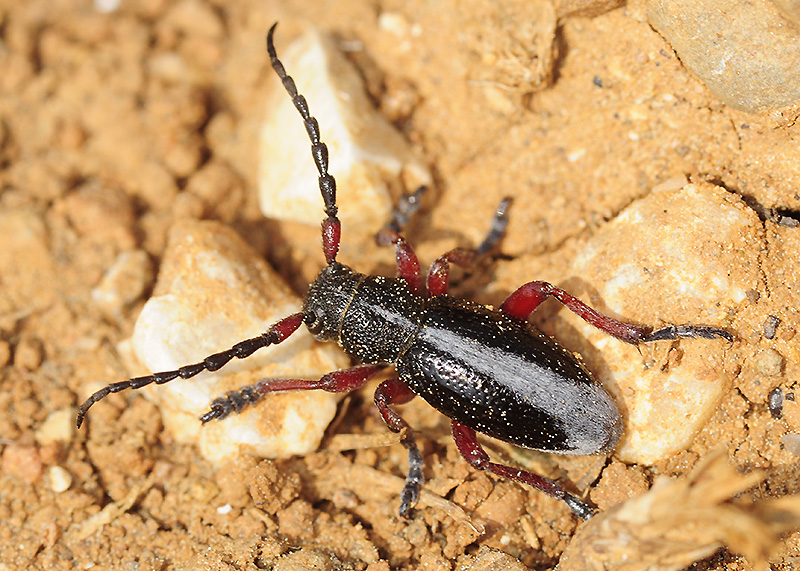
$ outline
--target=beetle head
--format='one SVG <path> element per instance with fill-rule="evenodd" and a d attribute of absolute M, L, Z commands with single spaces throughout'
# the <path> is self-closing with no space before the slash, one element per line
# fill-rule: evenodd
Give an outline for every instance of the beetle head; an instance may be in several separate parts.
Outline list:
<path fill-rule="evenodd" d="M 340 327 L 345 314 L 352 300 L 358 285 L 365 277 L 345 265 L 338 262 L 334 262 L 322 269 L 309 288 L 303 308 L 304 318 L 304 323 L 318 341 L 339 341 Z"/>

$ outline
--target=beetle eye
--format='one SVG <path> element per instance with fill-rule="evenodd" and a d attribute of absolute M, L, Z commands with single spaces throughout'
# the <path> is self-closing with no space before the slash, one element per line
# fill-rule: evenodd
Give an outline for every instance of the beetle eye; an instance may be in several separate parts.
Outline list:
<path fill-rule="evenodd" d="M 304 323 L 311 333 L 316 334 L 320 332 L 322 328 L 322 318 L 321 313 L 317 310 L 312 310 L 304 315 Z"/>

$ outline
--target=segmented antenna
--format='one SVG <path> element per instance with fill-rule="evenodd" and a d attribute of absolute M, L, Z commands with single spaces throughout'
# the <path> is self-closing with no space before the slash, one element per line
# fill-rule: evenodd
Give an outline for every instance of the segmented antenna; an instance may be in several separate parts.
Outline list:
<path fill-rule="evenodd" d="M 156 373 L 111 384 L 97 391 L 82 403 L 78 410 L 76 424 L 79 429 L 89 409 L 97 402 L 112 394 L 128 389 L 138 389 L 151 384 L 163 384 L 178 378 L 186 379 L 191 378 L 204 371 L 216 371 L 233 359 L 245 359 L 251 355 L 257 350 L 268 346 L 281 343 L 299 328 L 303 321 L 304 313 L 297 313 L 285 318 L 275 324 L 266 332 L 256 337 L 242 341 L 227 350 L 209 356 L 199 363 L 184 366 L 175 370 Z"/>
<path fill-rule="evenodd" d="M 267 36 L 267 48 L 272 67 L 280 78 L 285 89 L 290 96 L 295 107 L 301 116 L 307 133 L 311 143 L 312 157 L 319 173 L 319 186 L 325 205 L 325 210 L 327 217 L 322 224 L 323 248 L 325 252 L 326 260 L 329 265 L 335 262 L 339 247 L 341 229 L 336 202 L 336 185 L 334 177 L 328 173 L 328 150 L 326 144 L 321 141 L 318 121 L 310 114 L 307 102 L 304 96 L 298 93 L 294 80 L 286 72 L 282 62 L 278 59 L 273 40 L 274 32 L 277 26 L 277 22 L 271 26 Z"/>
<path fill-rule="evenodd" d="M 138 389 L 151 384 L 163 384 L 178 378 L 186 379 L 191 378 L 204 371 L 216 371 L 233 359 L 245 359 L 259 349 L 282 342 L 298 329 L 303 322 L 303 312 L 288 316 L 272 326 L 268 331 L 257 337 L 239 342 L 230 349 L 208 356 L 201 362 L 181 367 L 171 371 L 166 371 L 111 384 L 95 392 L 79 407 L 76 420 L 77 426 L 81 426 L 88 410 L 97 402 L 112 394 L 128 389 Z M 335 263 L 340 241 L 340 222 L 337 215 L 335 178 L 328 173 L 328 151 L 326 146 L 320 139 L 319 127 L 316 119 L 309 114 L 308 106 L 304 97 L 298 93 L 293 79 L 287 75 L 281 62 L 277 57 L 273 42 L 273 36 L 277 23 L 270 28 L 267 38 L 267 48 L 273 68 L 281 79 L 285 88 L 303 119 L 305 127 L 312 145 L 312 156 L 319 172 L 319 186 L 325 205 L 326 218 L 322 224 L 323 247 L 328 264 Z M 202 417 L 203 422 L 219 417 L 220 412 L 218 407 Z"/>

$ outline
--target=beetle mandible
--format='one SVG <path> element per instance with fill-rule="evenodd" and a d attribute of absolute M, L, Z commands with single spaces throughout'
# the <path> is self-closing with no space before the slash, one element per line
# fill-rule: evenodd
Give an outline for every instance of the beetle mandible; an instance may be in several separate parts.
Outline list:
<path fill-rule="evenodd" d="M 270 392 L 319 389 L 339 393 L 355 390 L 388 366 L 394 365 L 397 374 L 379 384 L 373 399 L 388 429 L 403 435 L 401 441 L 408 453 L 408 472 L 401 496 L 400 515 L 406 517 L 418 499 L 424 465 L 411 428 L 392 407 L 419 396 L 452 420 L 452 433 L 459 451 L 471 466 L 527 484 L 565 502 L 577 516 L 587 520 L 595 510 L 555 481 L 521 469 L 491 462 L 476 436 L 476 431 L 524 448 L 564 454 L 585 455 L 609 451 L 618 443 L 622 425 L 619 410 L 610 395 L 595 381 L 578 358 L 525 320 L 550 295 L 589 323 L 629 344 L 697 337 L 734 339 L 727 331 L 707 326 L 673 325 L 657 329 L 622 322 L 600 314 L 565 291 L 543 281 L 532 281 L 515 290 L 498 309 L 447 295 L 449 264 L 468 265 L 495 246 L 505 232 L 507 199 L 501 203 L 487 239 L 476 249 L 455 248 L 433 262 L 424 285 L 419 260 L 399 232 L 418 195 L 413 195 L 381 234 L 382 242 L 394 245 L 398 278 L 363 275 L 336 260 L 342 231 L 337 212 L 335 179 L 328 172 L 328 149 L 321 139 L 318 123 L 276 54 L 273 38 L 277 23 L 268 31 L 267 48 L 271 63 L 302 118 L 310 140 L 326 217 L 322 223 L 322 242 L 326 263 L 309 288 L 302 311 L 280 320 L 258 337 L 241 341 L 228 350 L 208 356 L 202 362 L 108 385 L 90 396 L 79 408 L 76 424 L 80 427 L 90 406 L 110 394 L 217 370 L 234 358 L 244 359 L 261 348 L 280 343 L 304 324 L 319 341 L 336 341 L 359 365 L 324 375 L 320 380 L 265 379 L 215 399 L 200 420 L 204 423 L 238 413 Z"/>

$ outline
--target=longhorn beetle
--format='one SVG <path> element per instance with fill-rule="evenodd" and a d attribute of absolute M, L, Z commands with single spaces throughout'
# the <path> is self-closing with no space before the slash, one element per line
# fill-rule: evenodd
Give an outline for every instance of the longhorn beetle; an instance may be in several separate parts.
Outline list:
<path fill-rule="evenodd" d="M 111 384 L 91 395 L 79 408 L 76 421 L 79 428 L 90 406 L 112 393 L 192 377 L 205 370 L 216 371 L 234 358 L 244 359 L 259 349 L 282 342 L 303 325 L 320 341 L 336 341 L 359 365 L 324 375 L 319 380 L 264 379 L 214 400 L 200 422 L 220 420 L 257 402 L 267 393 L 297 390 L 322 390 L 339 393 L 355 390 L 388 366 L 394 365 L 397 374 L 379 384 L 373 399 L 389 430 L 403 435 L 401 441 L 408 453 L 408 470 L 398 513 L 405 518 L 418 499 L 424 465 L 411 428 L 392 407 L 419 396 L 452 420 L 452 433 L 459 451 L 472 467 L 527 484 L 565 502 L 579 518 L 587 519 L 594 513 L 592 508 L 555 481 L 521 469 L 493 463 L 476 438 L 476 431 L 524 448 L 564 454 L 583 455 L 608 451 L 616 445 L 622 428 L 619 410 L 610 395 L 595 381 L 578 358 L 525 320 L 550 295 L 589 323 L 629 344 L 693 337 L 734 339 L 727 331 L 707 326 L 672 325 L 657 329 L 622 322 L 600 314 L 565 291 L 543 281 L 531 281 L 513 292 L 498 309 L 447 295 L 449 264 L 468 265 L 495 246 L 505 230 L 507 199 L 501 204 L 488 237 L 477 249 L 455 248 L 433 262 L 424 287 L 418 258 L 399 232 L 418 195 L 407 198 L 408 204 L 395 212 L 395 221 L 382 232 L 383 243 L 394 244 L 398 278 L 364 275 L 337 261 L 341 232 L 337 211 L 335 179 L 328 172 L 328 150 L 306 102 L 275 53 L 273 37 L 277 23 L 268 31 L 267 48 L 272 66 L 301 116 L 310 141 L 326 216 L 322 223 L 322 245 L 327 264 L 310 285 L 302 311 L 278 321 L 260 336 L 243 341 L 196 364 Z"/>

